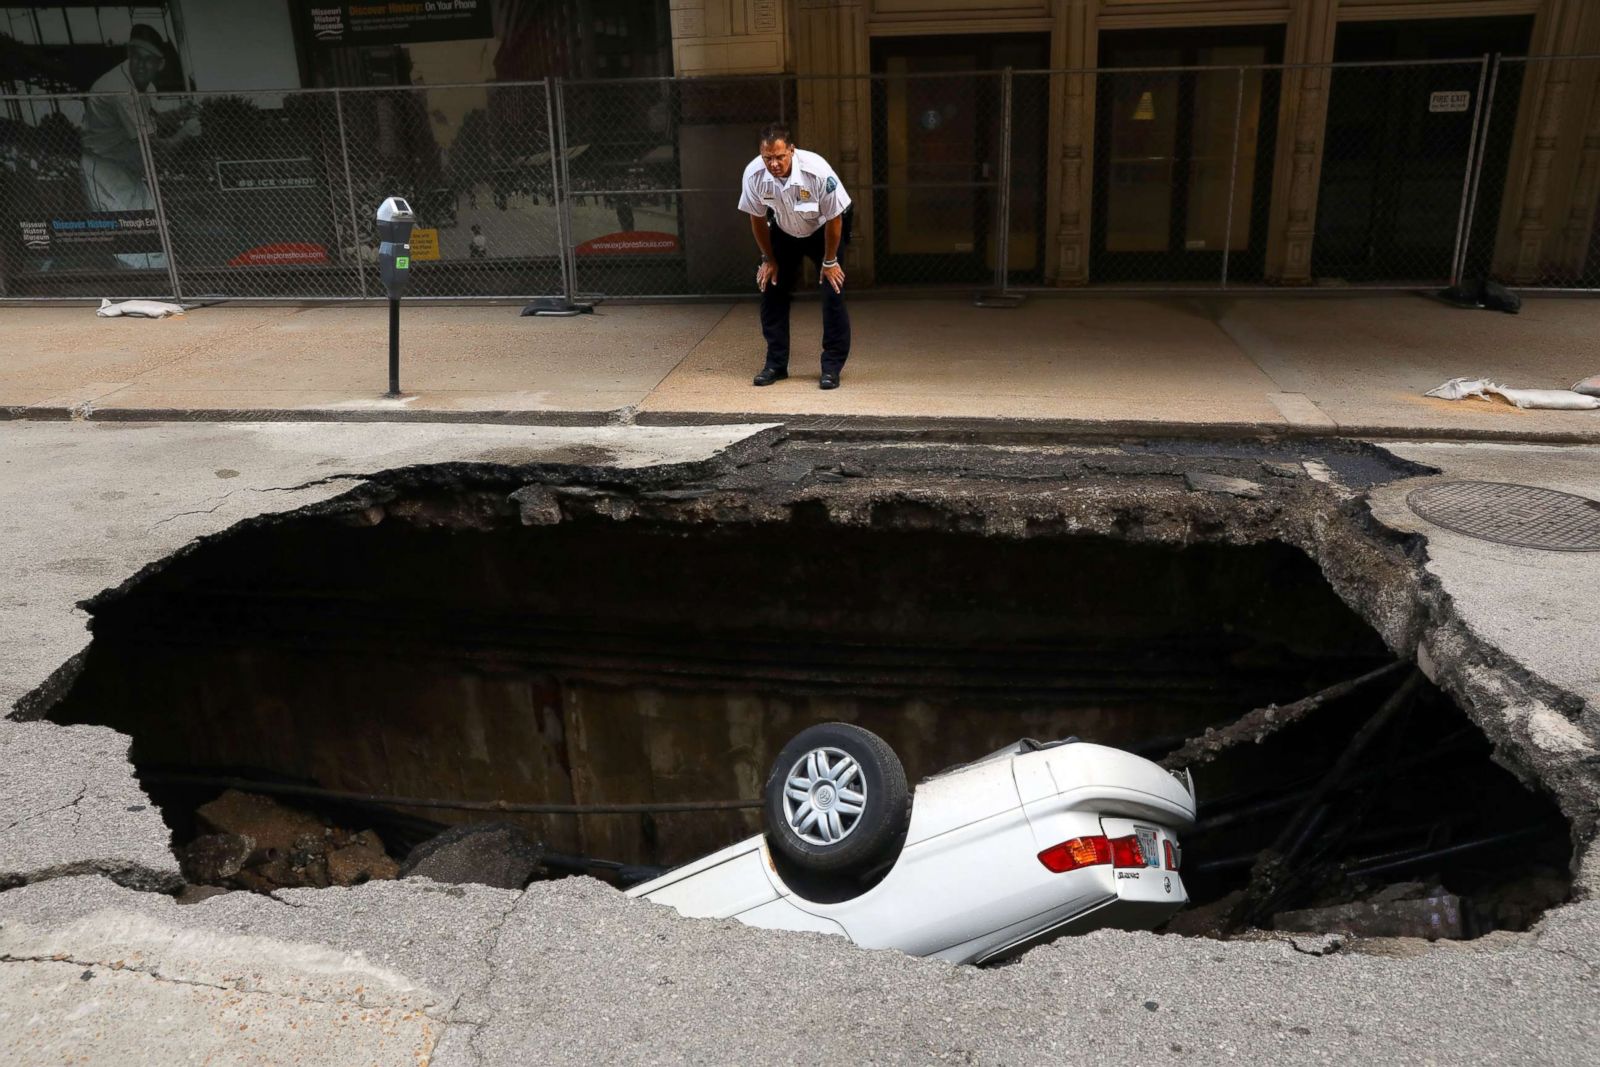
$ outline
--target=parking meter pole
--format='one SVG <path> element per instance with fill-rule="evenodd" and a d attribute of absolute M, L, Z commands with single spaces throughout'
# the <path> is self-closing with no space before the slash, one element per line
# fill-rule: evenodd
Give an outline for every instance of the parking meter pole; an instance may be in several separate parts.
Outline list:
<path fill-rule="evenodd" d="M 400 303 L 398 298 L 391 297 L 388 302 L 389 310 L 389 387 L 388 396 L 395 397 L 400 396 L 399 375 L 399 311 Z"/>
<path fill-rule="evenodd" d="M 410 271 L 410 239 L 415 217 L 408 203 L 400 197 L 389 197 L 377 210 L 376 217 L 379 240 L 378 258 L 380 274 L 389 298 L 389 397 L 399 397 L 399 303 L 409 283 Z"/>

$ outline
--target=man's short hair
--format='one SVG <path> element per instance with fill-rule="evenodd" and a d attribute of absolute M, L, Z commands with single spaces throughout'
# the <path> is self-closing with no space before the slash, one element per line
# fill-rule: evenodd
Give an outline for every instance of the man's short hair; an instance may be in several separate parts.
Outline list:
<path fill-rule="evenodd" d="M 773 122 L 765 126 L 760 133 L 759 144 L 769 144 L 782 141 L 791 147 L 795 147 L 789 126 L 785 123 L 779 122 Z"/>

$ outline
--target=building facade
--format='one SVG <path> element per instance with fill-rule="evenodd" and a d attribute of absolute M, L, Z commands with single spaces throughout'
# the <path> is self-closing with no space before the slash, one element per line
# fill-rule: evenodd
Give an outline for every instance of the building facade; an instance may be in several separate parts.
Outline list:
<path fill-rule="evenodd" d="M 899 129 L 917 126 L 872 93 L 870 75 L 1007 67 L 1063 71 L 1266 64 L 1238 79 L 1179 72 L 1016 77 L 1013 133 L 1033 138 L 1042 152 L 1028 188 L 1013 191 L 1038 211 L 1010 250 L 1010 269 L 1055 285 L 1210 278 L 1220 244 L 1228 246 L 1235 279 L 1289 285 L 1378 282 L 1428 276 L 1463 228 L 1469 230 L 1467 268 L 1524 283 L 1592 275 L 1596 199 L 1600 192 L 1600 66 L 1593 61 L 1537 61 L 1537 57 L 1600 53 L 1600 4 L 1569 0 L 671 0 L 673 61 L 679 75 L 800 74 L 798 125 L 806 145 L 827 154 L 852 188 L 883 183 Z M 1219 193 L 1217 141 L 1237 126 L 1242 133 L 1227 165 L 1235 205 L 1231 235 L 1211 233 L 1230 193 Z M 1480 142 L 1485 156 L 1470 227 L 1456 225 L 1466 163 Z M 922 226 L 926 213 L 857 227 L 865 242 L 905 242 L 895 226 Z M 1499 68 L 1492 104 L 1480 110 L 1482 55 L 1536 58 Z M 894 211 L 893 203 L 881 196 L 860 199 L 864 211 Z M 929 99 L 886 102 L 932 115 Z M 1429 61 L 1433 67 L 1343 66 L 1408 61 Z M 881 263 L 884 250 L 867 248 L 857 262 Z M 971 136 L 992 137 L 980 122 Z"/>
<path fill-rule="evenodd" d="M 851 284 L 1074 286 L 1403 286 L 1490 275 L 1518 285 L 1600 289 L 1600 4 L 1587 0 L 645 0 L 272 0 L 246 7 L 224 0 L 159 0 L 150 4 L 0 4 L 0 295 L 77 292 L 118 277 L 142 293 L 157 270 L 171 272 L 170 288 L 268 296 L 371 295 L 370 202 L 396 192 L 412 197 L 430 223 L 432 296 L 471 296 L 576 291 L 621 297 L 746 290 L 750 244 L 732 190 L 765 121 L 790 121 L 799 143 L 829 157 L 856 201 Z M 84 95 L 116 90 L 123 106 Z"/>

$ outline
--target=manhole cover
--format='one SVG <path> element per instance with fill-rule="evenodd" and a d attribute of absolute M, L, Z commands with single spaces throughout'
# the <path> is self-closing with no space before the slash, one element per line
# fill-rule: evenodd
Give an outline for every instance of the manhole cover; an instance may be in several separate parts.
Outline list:
<path fill-rule="evenodd" d="M 1410 509 L 1428 522 L 1466 535 L 1507 545 L 1561 551 L 1600 551 L 1600 502 L 1560 491 L 1509 483 L 1461 481 L 1435 484 L 1413 490 L 1406 498 Z"/>

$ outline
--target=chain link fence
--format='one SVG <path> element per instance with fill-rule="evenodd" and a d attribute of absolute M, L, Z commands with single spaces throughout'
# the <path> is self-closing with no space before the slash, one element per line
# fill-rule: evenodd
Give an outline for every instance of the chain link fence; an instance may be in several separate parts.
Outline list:
<path fill-rule="evenodd" d="M 0 196 L 7 232 L 0 236 L 0 296 L 94 295 L 116 297 L 171 295 L 172 285 L 164 237 L 155 215 L 155 198 L 147 182 L 144 138 L 133 129 L 139 112 L 125 94 L 93 93 L 0 99 Z M 114 131 L 126 131 L 129 136 L 113 137 Z"/>
<path fill-rule="evenodd" d="M 1600 292 L 1600 232 L 1596 225 L 1600 207 L 1600 55 L 1564 57 L 1494 57 L 1490 62 L 1484 127 L 1474 168 L 1459 274 L 1468 281 L 1491 279 L 1515 288 Z M 1519 203 L 1520 211 L 1505 211 L 1504 204 Z"/>
<path fill-rule="evenodd" d="M 1273 65 L 629 80 L 233 93 L 36 95 L 0 99 L 0 298 L 154 297 L 204 299 L 362 300 L 380 298 L 373 211 L 386 196 L 404 196 L 417 212 L 410 295 L 419 298 L 659 298 L 751 294 L 755 248 L 737 207 L 739 176 L 755 154 L 755 131 L 772 120 L 789 124 L 800 147 L 822 146 L 853 198 L 852 285 L 1010 292 L 1087 282 L 1098 287 L 1179 290 L 1295 286 L 1412 288 L 1489 277 L 1520 287 L 1599 289 L 1600 57 L 1462 60 L 1313 67 Z M 1299 276 L 1284 277 L 1282 244 L 1300 238 L 1310 252 Z M 1065 248 L 1076 239 L 1082 264 L 1069 270 Z"/>
<path fill-rule="evenodd" d="M 1354 285 L 1396 284 L 1441 287 L 1453 282 L 1464 237 L 1465 210 L 1484 111 L 1487 61 L 1341 66 L 1331 70 L 1311 273 L 1325 284 Z"/>
<path fill-rule="evenodd" d="M 1145 286 L 1175 283 L 1224 286 L 1262 281 L 1281 70 L 1267 67 L 1177 68 L 1118 69 L 1097 72 L 1093 91 L 1096 164 L 1093 176 L 1092 245 L 1089 253 L 1098 281 Z"/>
<path fill-rule="evenodd" d="M 751 291 L 755 248 L 746 222 L 737 209 L 740 174 L 756 154 L 757 131 L 772 121 L 792 121 L 796 111 L 796 82 L 787 78 L 664 79 L 570 82 L 559 87 L 558 134 L 562 141 L 572 283 L 578 297 L 683 296 Z"/>
<path fill-rule="evenodd" d="M 879 284 L 920 286 L 961 285 L 968 289 L 992 282 L 998 256 L 1003 254 L 1005 166 L 1016 154 L 1006 154 L 1005 137 L 1009 118 L 1003 72 L 871 78 L 857 84 L 858 98 L 870 101 L 871 181 L 853 195 L 870 210 L 875 279 Z"/>

